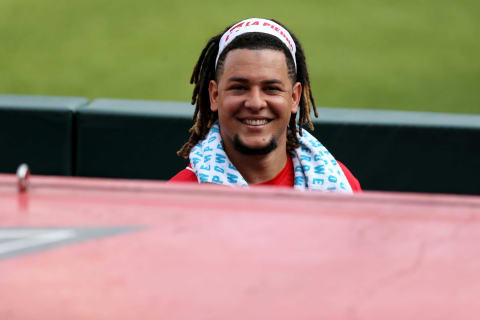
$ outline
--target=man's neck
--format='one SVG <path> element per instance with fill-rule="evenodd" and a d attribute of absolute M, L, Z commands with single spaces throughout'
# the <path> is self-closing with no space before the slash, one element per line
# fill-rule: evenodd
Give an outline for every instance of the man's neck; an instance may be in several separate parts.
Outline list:
<path fill-rule="evenodd" d="M 234 150 L 229 151 L 225 150 L 232 164 L 238 169 L 242 176 L 248 184 L 256 184 L 268 181 L 276 177 L 285 166 L 287 162 L 287 157 L 286 148 L 279 147 L 266 155 L 246 155 Z"/>

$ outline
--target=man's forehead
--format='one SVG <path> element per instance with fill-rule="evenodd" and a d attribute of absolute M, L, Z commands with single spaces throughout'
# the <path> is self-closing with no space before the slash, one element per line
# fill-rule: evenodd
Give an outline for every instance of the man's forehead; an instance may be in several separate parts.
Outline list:
<path fill-rule="evenodd" d="M 220 78 L 226 77 L 226 81 L 247 81 L 250 79 L 259 77 L 264 81 L 281 81 L 288 77 L 288 68 L 284 52 L 270 49 L 233 49 L 227 53 L 222 68 Z"/>

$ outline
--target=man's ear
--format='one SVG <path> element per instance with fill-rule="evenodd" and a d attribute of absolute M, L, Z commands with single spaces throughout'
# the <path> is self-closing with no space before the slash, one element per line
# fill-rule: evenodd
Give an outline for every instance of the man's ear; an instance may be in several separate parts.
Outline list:
<path fill-rule="evenodd" d="M 296 82 L 293 87 L 292 90 L 292 106 L 291 113 L 297 113 L 298 109 L 298 106 L 301 98 L 302 92 L 302 86 L 300 82 Z"/>
<path fill-rule="evenodd" d="M 218 103 L 217 105 L 218 97 L 218 86 L 215 80 L 210 80 L 209 85 L 209 90 L 210 108 L 212 112 L 214 112 L 218 111 Z"/>

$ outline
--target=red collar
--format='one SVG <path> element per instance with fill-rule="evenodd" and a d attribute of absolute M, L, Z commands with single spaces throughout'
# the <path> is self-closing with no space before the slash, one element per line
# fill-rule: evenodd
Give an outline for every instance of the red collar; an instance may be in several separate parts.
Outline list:
<path fill-rule="evenodd" d="M 294 174 L 293 163 L 290 156 L 288 155 L 287 157 L 287 161 L 285 167 L 272 179 L 255 185 L 260 185 L 281 186 L 285 186 L 292 187 L 294 184 Z"/>

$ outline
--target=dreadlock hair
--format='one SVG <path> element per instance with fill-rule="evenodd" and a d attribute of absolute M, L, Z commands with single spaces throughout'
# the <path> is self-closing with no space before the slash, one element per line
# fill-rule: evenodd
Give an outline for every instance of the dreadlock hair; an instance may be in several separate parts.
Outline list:
<path fill-rule="evenodd" d="M 215 63 L 219 48 L 219 43 L 223 34 L 231 28 L 230 26 L 210 39 L 202 51 L 191 75 L 190 83 L 195 85 L 192 96 L 191 104 L 196 106 L 192 119 L 196 123 L 191 127 L 189 139 L 176 154 L 188 160 L 190 151 L 197 143 L 205 138 L 213 124 L 218 118 L 218 113 L 210 111 L 209 86 L 210 80 L 218 80 L 222 73 L 225 60 L 229 51 L 236 49 L 249 49 L 253 50 L 270 49 L 284 52 L 286 59 L 289 76 L 293 83 L 297 82 L 301 83 L 302 92 L 299 104 L 298 129 L 297 128 L 297 114 L 292 114 L 287 131 L 287 151 L 292 151 L 299 146 L 297 132 L 302 136 L 302 126 L 307 124 L 311 130 L 315 129 L 311 120 L 311 110 L 313 109 L 315 117 L 319 117 L 311 90 L 310 81 L 303 49 L 295 35 L 283 25 L 274 20 L 270 19 L 285 28 L 290 34 L 296 44 L 296 69 L 291 53 L 281 41 L 272 35 L 256 32 L 246 33 L 235 38 L 222 52 L 215 68 Z"/>

